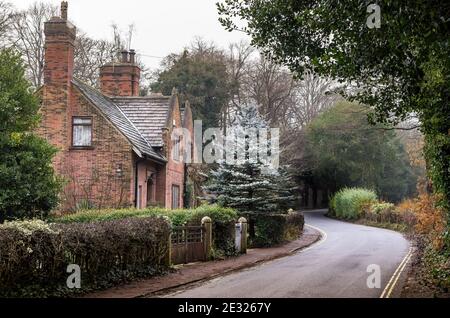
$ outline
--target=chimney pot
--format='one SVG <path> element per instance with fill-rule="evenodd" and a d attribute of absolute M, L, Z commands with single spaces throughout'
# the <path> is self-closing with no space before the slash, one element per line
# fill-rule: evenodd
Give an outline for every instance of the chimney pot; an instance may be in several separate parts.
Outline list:
<path fill-rule="evenodd" d="M 122 50 L 121 53 L 122 58 L 121 62 L 124 63 L 126 63 L 130 62 L 128 60 L 129 52 L 126 50 Z"/>
<path fill-rule="evenodd" d="M 66 1 L 62 1 L 61 4 L 61 19 L 66 20 L 67 20 L 68 16 L 68 2 Z"/>
<path fill-rule="evenodd" d="M 131 64 L 135 64 L 136 61 L 135 58 L 136 53 L 134 49 L 130 49 L 129 54 L 130 58 L 130 62 Z"/>

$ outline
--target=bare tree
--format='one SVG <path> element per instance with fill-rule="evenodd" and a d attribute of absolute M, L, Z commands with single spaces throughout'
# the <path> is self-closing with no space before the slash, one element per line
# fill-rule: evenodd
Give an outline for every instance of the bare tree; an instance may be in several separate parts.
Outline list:
<path fill-rule="evenodd" d="M 118 49 L 113 42 L 102 40 L 97 40 L 89 38 L 86 34 L 82 33 L 77 36 L 74 55 L 75 55 L 75 59 L 74 76 L 92 86 L 98 87 L 99 85 L 98 81 L 99 77 L 99 68 L 103 65 L 113 60 Z"/>
<path fill-rule="evenodd" d="M 23 56 L 27 69 L 27 75 L 29 79 L 35 87 L 40 87 L 43 83 L 44 61 L 44 46 L 45 42 L 44 29 L 44 22 L 48 20 L 53 16 L 57 15 L 58 11 L 58 7 L 47 3 L 38 3 L 36 2 L 26 10 L 13 13 L 11 26 L 12 30 L 9 36 L 9 41 Z"/>
<path fill-rule="evenodd" d="M 121 30 L 118 25 L 119 24 L 114 23 L 111 25 L 113 32 L 113 42 L 118 51 L 123 50 L 130 50 L 132 45 L 132 39 L 135 32 L 135 26 L 136 25 L 132 24 L 129 25 L 127 30 L 125 31 Z"/>
<path fill-rule="evenodd" d="M 255 50 L 247 41 L 242 41 L 237 43 L 231 43 L 228 48 L 227 57 L 227 66 L 231 84 L 230 101 L 228 104 L 224 105 L 223 114 L 223 122 L 225 123 L 224 128 L 230 122 L 233 111 L 239 108 L 247 99 L 247 95 L 243 86 L 245 78 L 249 72 L 250 61 Z"/>
<path fill-rule="evenodd" d="M 259 106 L 260 112 L 272 126 L 276 125 L 280 127 L 286 126 L 286 115 L 288 110 L 292 105 L 295 102 L 293 92 L 295 85 L 295 80 L 289 71 L 267 59 L 260 57 L 257 61 L 252 61 L 247 74 L 243 79 L 243 89 L 245 89 L 247 97 L 255 101 Z"/>
<path fill-rule="evenodd" d="M 290 124 L 297 128 L 301 128 L 310 122 L 321 112 L 329 108 L 339 99 L 339 95 L 336 93 L 337 85 L 335 82 L 330 79 L 320 77 L 311 72 L 306 72 L 303 76 L 303 80 L 296 81 L 293 92 L 295 97 L 295 103 L 289 108 L 288 113 L 289 118 L 291 119 Z"/>
<path fill-rule="evenodd" d="M 6 45 L 7 44 L 5 40 L 10 30 L 11 26 L 11 20 L 13 12 L 13 8 L 11 4 L 3 1 L 0 1 L 0 47 L 2 47 Z"/>

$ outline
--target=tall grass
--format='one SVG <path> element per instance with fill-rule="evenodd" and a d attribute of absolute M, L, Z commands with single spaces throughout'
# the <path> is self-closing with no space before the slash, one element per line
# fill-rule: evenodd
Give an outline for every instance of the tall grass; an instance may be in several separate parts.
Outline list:
<path fill-rule="evenodd" d="M 362 213 L 363 207 L 377 202 L 377 196 L 374 191 L 362 188 L 344 188 L 337 192 L 331 200 L 330 203 L 330 209 L 332 214 L 339 218 L 348 219 L 355 219 L 359 217 Z"/>

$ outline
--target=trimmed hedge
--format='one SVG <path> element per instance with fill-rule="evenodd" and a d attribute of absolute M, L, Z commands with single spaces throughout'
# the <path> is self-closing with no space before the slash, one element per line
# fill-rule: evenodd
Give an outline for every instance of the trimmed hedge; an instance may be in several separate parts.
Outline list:
<path fill-rule="evenodd" d="M 238 215 L 234 209 L 221 207 L 214 205 L 204 205 L 192 210 L 188 210 L 187 212 L 190 218 L 187 224 L 194 225 L 200 224 L 203 217 L 207 216 L 212 219 L 213 251 L 213 258 L 220 258 L 224 256 L 231 256 L 236 255 L 235 244 L 235 225 L 238 218 Z"/>
<path fill-rule="evenodd" d="M 200 225 L 202 217 L 207 216 L 211 218 L 213 223 L 213 242 L 214 256 L 219 257 L 224 256 L 230 256 L 235 254 L 234 241 L 234 227 L 238 217 L 236 211 L 230 208 L 226 208 L 215 205 L 204 205 L 194 209 L 185 209 L 169 210 L 161 208 L 133 209 L 121 209 L 87 210 L 76 213 L 54 218 L 53 221 L 59 223 L 76 223 L 93 222 L 109 220 L 114 220 L 132 217 L 165 216 L 169 219 L 173 226 L 190 225 Z"/>
<path fill-rule="evenodd" d="M 11 222 L 0 225 L 0 297 L 26 297 L 67 296 L 109 286 L 138 277 L 150 276 L 165 271 L 167 267 L 170 229 L 170 224 L 166 218 L 158 217 L 147 217 L 85 223 L 63 224 L 48 224 L 38 220 L 31 221 Z M 65 285 L 70 273 L 66 272 L 69 264 L 79 265 L 81 270 L 81 289 L 70 289 Z"/>
<path fill-rule="evenodd" d="M 348 219 L 356 219 L 362 215 L 364 207 L 365 207 L 377 202 L 377 196 L 374 191 L 362 188 L 344 188 L 336 193 L 330 201 L 330 214 L 339 218 Z"/>
<path fill-rule="evenodd" d="M 288 214 L 259 214 L 254 218 L 255 226 L 255 236 L 251 243 L 252 246 L 257 247 L 267 247 L 280 244 L 284 242 L 297 239 L 302 233 L 304 225 L 304 217 L 302 213 L 298 212 L 292 212 Z"/>

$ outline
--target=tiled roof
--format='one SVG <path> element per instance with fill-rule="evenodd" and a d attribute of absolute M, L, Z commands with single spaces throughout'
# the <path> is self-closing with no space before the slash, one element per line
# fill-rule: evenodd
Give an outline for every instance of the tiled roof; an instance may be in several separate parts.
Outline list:
<path fill-rule="evenodd" d="M 126 115 L 130 119 L 152 146 L 157 147 L 163 147 L 162 130 L 166 125 L 170 107 L 170 96 L 154 95 L 156 96 L 136 97 L 115 97 L 111 99 L 117 104 Z"/>
<path fill-rule="evenodd" d="M 143 135 L 132 121 L 112 99 L 102 94 L 102 93 L 77 79 L 73 78 L 73 83 L 89 101 L 95 105 L 112 123 L 117 128 L 118 128 L 140 154 L 149 156 L 155 159 L 165 161 L 165 158 L 154 149 L 151 144 Z"/>

